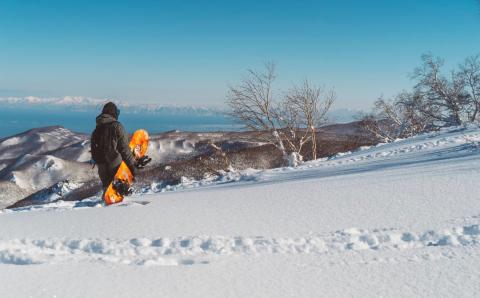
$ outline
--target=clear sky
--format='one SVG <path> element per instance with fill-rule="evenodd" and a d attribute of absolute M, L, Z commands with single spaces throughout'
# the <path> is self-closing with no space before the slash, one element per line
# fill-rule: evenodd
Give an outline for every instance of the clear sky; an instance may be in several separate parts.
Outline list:
<path fill-rule="evenodd" d="M 446 59 L 449 67 L 453 67 L 467 56 L 480 53 L 480 4 L 474 0 L 408 0 L 252 1 L 248 0 L 228 1 L 86 1 L 0 0 L 0 96 L 24 96 L 31 95 L 49 97 L 72 95 L 115 98 L 131 101 L 173 104 L 219 105 L 224 103 L 227 85 L 237 83 L 247 68 L 259 68 L 267 61 L 275 61 L 278 66 L 278 88 L 283 89 L 306 78 L 319 85 L 334 86 L 338 94 L 337 107 L 367 108 L 380 95 L 390 96 L 411 85 L 408 75 L 419 62 L 421 53 L 430 52 Z"/>

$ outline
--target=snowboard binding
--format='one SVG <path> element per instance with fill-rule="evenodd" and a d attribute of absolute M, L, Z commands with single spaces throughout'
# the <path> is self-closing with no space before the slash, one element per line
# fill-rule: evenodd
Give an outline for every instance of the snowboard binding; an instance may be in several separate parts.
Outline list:
<path fill-rule="evenodd" d="M 127 196 L 132 194 L 133 193 L 133 189 L 130 187 L 126 181 L 119 180 L 115 180 L 112 184 L 114 190 L 119 194 L 123 196 Z"/>

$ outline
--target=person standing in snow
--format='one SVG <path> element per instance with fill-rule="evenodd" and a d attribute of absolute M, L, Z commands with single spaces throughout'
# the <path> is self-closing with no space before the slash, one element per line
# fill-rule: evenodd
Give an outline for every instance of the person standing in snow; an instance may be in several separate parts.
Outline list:
<path fill-rule="evenodd" d="M 135 177 L 137 162 L 129 146 L 129 137 L 123 126 L 118 120 L 120 111 L 116 105 L 112 102 L 108 102 L 104 106 L 100 115 L 96 117 L 96 127 L 91 136 L 91 149 L 92 159 L 98 167 L 98 174 L 101 180 L 103 187 L 106 188 L 112 182 L 118 168 L 123 160 Z"/>

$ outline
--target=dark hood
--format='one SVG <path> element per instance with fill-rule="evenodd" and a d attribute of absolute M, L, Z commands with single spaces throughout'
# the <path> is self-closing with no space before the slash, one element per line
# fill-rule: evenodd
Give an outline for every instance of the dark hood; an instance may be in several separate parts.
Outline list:
<path fill-rule="evenodd" d="M 108 114 L 112 116 L 116 119 L 118 119 L 120 111 L 116 105 L 112 102 L 107 102 L 109 103 L 105 104 L 102 110 L 102 114 Z"/>
<path fill-rule="evenodd" d="M 100 115 L 96 117 L 96 125 L 98 126 L 104 124 L 115 122 L 117 121 L 114 117 L 108 114 L 100 114 Z"/>

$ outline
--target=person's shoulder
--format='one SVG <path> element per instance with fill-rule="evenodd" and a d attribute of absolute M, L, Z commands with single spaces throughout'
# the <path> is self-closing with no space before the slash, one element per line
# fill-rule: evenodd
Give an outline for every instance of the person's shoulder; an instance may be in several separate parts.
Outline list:
<path fill-rule="evenodd" d="M 114 127 L 123 127 L 123 125 L 117 120 L 113 121 L 112 120 L 111 125 Z"/>
<path fill-rule="evenodd" d="M 112 126 L 118 131 L 123 132 L 125 131 L 125 129 L 121 122 L 117 121 L 113 121 L 115 122 L 112 122 Z"/>

